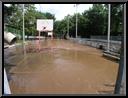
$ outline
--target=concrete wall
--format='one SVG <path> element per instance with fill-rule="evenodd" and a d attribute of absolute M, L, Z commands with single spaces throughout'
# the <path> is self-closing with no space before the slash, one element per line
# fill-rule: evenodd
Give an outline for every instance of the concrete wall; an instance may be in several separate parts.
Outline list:
<path fill-rule="evenodd" d="M 71 41 L 79 43 L 84 45 L 88 45 L 96 48 L 102 48 L 103 50 L 107 50 L 107 40 L 94 39 L 80 38 L 70 38 Z M 121 45 L 121 41 L 110 41 L 110 50 L 118 53 L 120 51 Z"/>

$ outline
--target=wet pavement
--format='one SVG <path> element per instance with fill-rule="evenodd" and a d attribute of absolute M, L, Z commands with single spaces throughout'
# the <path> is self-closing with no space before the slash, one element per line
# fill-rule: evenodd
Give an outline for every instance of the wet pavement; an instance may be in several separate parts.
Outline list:
<path fill-rule="evenodd" d="M 102 51 L 92 47 L 86 46 L 71 42 L 67 40 L 61 40 L 58 39 L 54 40 L 50 40 L 42 41 L 39 45 L 38 41 L 29 42 L 27 46 L 21 47 L 16 47 L 12 49 L 7 50 L 6 48 L 5 53 L 5 62 L 11 66 L 7 71 L 9 78 L 9 82 L 12 94 L 112 94 L 114 89 L 114 87 L 116 80 L 118 67 L 118 63 L 107 59 L 103 57 L 102 56 Z M 9 54 L 6 53 L 8 52 Z"/>

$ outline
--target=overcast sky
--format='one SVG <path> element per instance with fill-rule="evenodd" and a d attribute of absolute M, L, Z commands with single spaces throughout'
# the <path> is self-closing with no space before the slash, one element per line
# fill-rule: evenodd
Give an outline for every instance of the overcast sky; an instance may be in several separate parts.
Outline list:
<path fill-rule="evenodd" d="M 35 4 L 35 6 L 37 9 L 38 10 L 42 12 L 49 12 L 55 15 L 56 19 L 56 20 L 60 20 L 64 18 L 65 16 L 69 14 L 69 15 L 73 15 L 76 11 L 76 8 L 73 6 L 76 4 Z M 79 4 L 77 8 L 77 12 L 81 13 L 84 12 L 84 11 L 89 9 L 89 7 L 92 7 L 92 4 Z"/>

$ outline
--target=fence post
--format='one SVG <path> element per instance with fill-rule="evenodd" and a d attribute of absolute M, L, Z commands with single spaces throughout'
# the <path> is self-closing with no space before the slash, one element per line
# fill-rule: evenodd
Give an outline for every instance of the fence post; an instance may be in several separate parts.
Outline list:
<path fill-rule="evenodd" d="M 126 50 L 124 50 L 126 35 L 126 4 L 124 4 L 123 7 L 123 14 L 124 18 L 123 23 L 123 30 L 122 37 L 121 50 L 120 61 L 119 65 L 118 74 L 116 82 L 115 90 L 114 93 L 117 94 L 121 94 L 126 95 L 126 62 L 125 64 L 126 60 L 126 53 L 125 55 Z"/>

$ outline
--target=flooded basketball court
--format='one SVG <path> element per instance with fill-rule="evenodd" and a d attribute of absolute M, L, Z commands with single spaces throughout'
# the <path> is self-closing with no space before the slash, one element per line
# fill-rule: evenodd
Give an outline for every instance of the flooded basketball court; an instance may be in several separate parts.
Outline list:
<path fill-rule="evenodd" d="M 9 51 L 9 55 L 11 55 L 4 59 L 11 66 L 7 71 L 8 74 L 10 87 L 13 94 L 112 94 L 114 90 L 114 87 L 116 80 L 118 68 L 118 63 L 107 59 L 103 57 L 102 56 L 102 51 L 92 47 L 86 46 L 71 42 L 67 40 L 54 39 L 50 40 L 51 39 L 43 41 L 39 44 L 38 43 L 37 45 L 38 41 L 33 41 L 28 43 L 28 45 L 24 46 L 25 47 L 20 46 L 13 48 L 15 49 L 6 50 L 4 51 Z"/>

